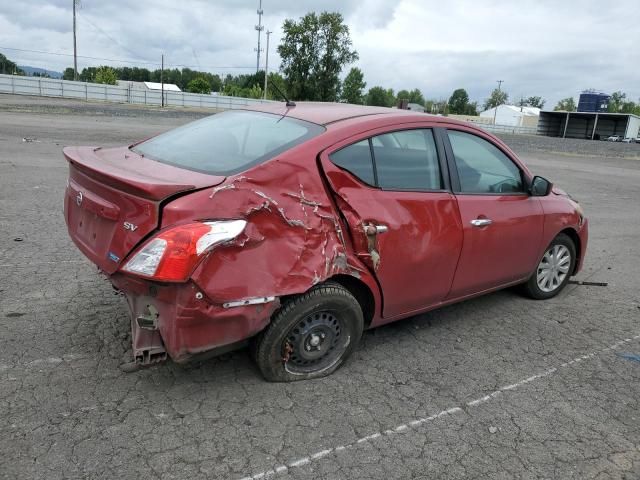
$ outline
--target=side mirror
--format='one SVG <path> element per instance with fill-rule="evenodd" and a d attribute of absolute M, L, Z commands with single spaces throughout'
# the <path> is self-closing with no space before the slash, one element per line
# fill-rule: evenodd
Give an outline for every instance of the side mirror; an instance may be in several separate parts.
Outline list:
<path fill-rule="evenodd" d="M 532 196 L 545 196 L 549 195 L 552 189 L 553 185 L 551 182 L 544 178 L 539 176 L 536 176 L 532 179 L 529 191 Z"/>

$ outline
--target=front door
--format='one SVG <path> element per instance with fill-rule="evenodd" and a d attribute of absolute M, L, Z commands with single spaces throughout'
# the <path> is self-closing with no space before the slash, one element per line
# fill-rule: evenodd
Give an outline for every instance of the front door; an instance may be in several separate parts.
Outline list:
<path fill-rule="evenodd" d="M 450 145 L 449 153 L 453 158 L 455 165 L 451 165 L 453 189 L 456 195 L 464 233 L 464 241 L 459 263 L 449 298 L 458 298 L 477 293 L 527 278 L 534 270 L 541 247 L 544 220 L 542 208 L 538 198 L 530 196 L 526 191 L 524 174 L 516 163 L 499 148 L 487 139 L 468 132 L 449 129 L 448 134 Z"/>
<path fill-rule="evenodd" d="M 442 148 L 437 147 L 432 129 L 416 128 L 379 134 L 348 144 L 344 142 L 321 154 L 321 163 L 339 208 L 348 226 L 355 252 L 376 276 L 381 287 L 383 300 L 383 317 L 387 321 L 401 315 L 420 310 L 440 302 L 447 296 L 452 282 L 462 243 L 462 229 L 454 196 L 445 189 L 441 172 Z"/>

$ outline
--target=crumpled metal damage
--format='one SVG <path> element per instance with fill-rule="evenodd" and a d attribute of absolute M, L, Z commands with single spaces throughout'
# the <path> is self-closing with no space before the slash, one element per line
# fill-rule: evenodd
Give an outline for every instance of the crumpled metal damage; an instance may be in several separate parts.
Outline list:
<path fill-rule="evenodd" d="M 338 273 L 359 277 L 366 268 L 355 259 L 349 259 L 345 236 L 330 197 L 319 175 L 298 159 L 283 157 L 277 161 L 283 168 L 270 164 L 253 168 L 246 175 L 230 178 L 223 184 L 208 190 L 189 195 L 188 199 L 178 199 L 165 207 L 163 219 L 167 225 L 179 222 L 181 216 L 190 217 L 194 203 L 202 207 L 203 201 L 210 219 L 229 218 L 244 219 L 248 222 L 244 232 L 232 242 L 217 247 L 209 253 L 192 274 L 192 280 L 215 302 L 223 303 L 251 298 L 289 295 L 303 292 Z M 285 178 L 281 172 L 288 172 Z"/>
<path fill-rule="evenodd" d="M 176 198 L 163 207 L 161 228 L 195 220 L 245 219 L 248 223 L 243 233 L 231 241 L 218 246 L 206 253 L 186 284 L 161 285 L 120 274 L 113 275 L 112 282 L 126 294 L 132 314 L 132 335 L 134 339 L 134 357 L 145 360 L 145 349 L 160 354 L 159 345 L 164 345 L 169 356 L 175 361 L 181 362 L 200 352 L 215 350 L 244 341 L 265 328 L 280 305 L 280 297 L 301 293 L 336 275 L 347 275 L 361 279 L 372 289 L 376 287 L 375 281 L 347 243 L 353 241 L 350 234 L 345 234 L 331 191 L 327 190 L 317 170 L 292 155 L 285 154 L 273 162 L 257 166 L 241 175 L 228 178 L 221 184 Z M 149 304 L 158 312 L 157 331 L 142 331 L 134 319 L 148 311 Z"/>
<path fill-rule="evenodd" d="M 218 304 L 201 294 L 199 287 L 192 282 L 181 284 L 158 284 L 119 273 L 111 276 L 111 280 L 116 287 L 125 292 L 131 313 L 132 344 L 134 360 L 139 364 L 146 365 L 165 359 L 167 354 L 177 363 L 187 361 L 195 355 L 231 345 L 236 345 L 264 329 L 273 313 L 280 305 L 279 299 L 273 298 L 267 303 L 252 302 L 231 307 Z M 155 321 L 153 326 L 144 327 L 138 319 L 143 316 L 147 315 L 149 311 L 155 312 Z"/>
<path fill-rule="evenodd" d="M 192 277 L 198 284 L 204 279 L 203 288 L 209 291 L 210 286 L 213 299 L 240 298 L 251 296 L 285 295 L 301 292 L 335 274 L 342 273 L 359 275 L 359 267 L 348 264 L 346 247 L 340 223 L 327 203 L 320 200 L 325 194 L 310 182 L 305 193 L 305 172 L 300 168 L 300 174 L 287 179 L 245 178 L 233 184 L 235 188 L 217 192 L 217 201 L 225 204 L 225 210 L 229 216 L 229 204 L 233 204 L 238 217 L 248 220 L 248 226 L 238 245 L 244 248 L 241 257 L 233 247 L 220 249 L 203 262 L 201 269 L 216 272 L 213 278 L 203 279 L 197 270 Z M 223 287 L 215 280 L 220 277 L 228 279 Z M 227 281 L 239 275 L 238 282 Z M 313 196 L 315 190 L 323 195 Z"/>

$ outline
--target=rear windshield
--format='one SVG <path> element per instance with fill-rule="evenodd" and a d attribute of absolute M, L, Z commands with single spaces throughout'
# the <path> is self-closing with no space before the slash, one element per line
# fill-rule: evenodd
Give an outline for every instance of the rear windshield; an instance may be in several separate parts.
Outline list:
<path fill-rule="evenodd" d="M 159 135 L 133 147 L 133 151 L 157 161 L 208 174 L 227 175 L 238 173 L 252 166 L 265 161 L 323 132 L 324 128 L 319 125 L 279 115 L 248 111 L 230 111 L 210 116 Z"/>

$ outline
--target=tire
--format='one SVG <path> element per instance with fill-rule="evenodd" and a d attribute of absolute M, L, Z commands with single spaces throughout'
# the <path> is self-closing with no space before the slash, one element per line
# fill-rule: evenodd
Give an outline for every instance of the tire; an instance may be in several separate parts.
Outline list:
<path fill-rule="evenodd" d="M 556 296 L 565 288 L 574 270 L 576 261 L 576 248 L 572 238 L 562 233 L 555 237 L 547 248 L 535 271 L 529 279 L 523 286 L 523 290 L 526 295 L 537 300 L 542 300 L 549 299 Z M 548 272 L 547 276 L 543 273 Z"/>
<path fill-rule="evenodd" d="M 364 322 L 362 310 L 357 300 L 348 290 L 336 283 L 327 283 L 314 287 L 306 293 L 289 299 L 274 315 L 270 324 L 256 339 L 252 346 L 254 360 L 265 379 L 274 382 L 287 382 L 325 377 L 336 371 L 355 350 L 361 338 L 364 326 Z"/>

